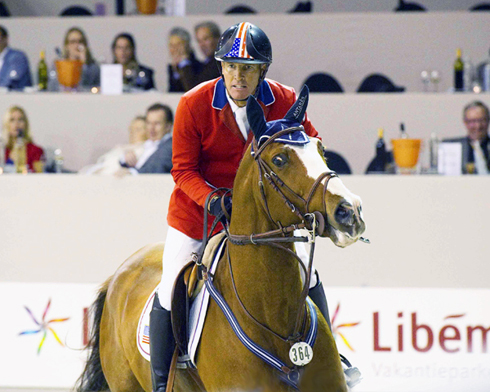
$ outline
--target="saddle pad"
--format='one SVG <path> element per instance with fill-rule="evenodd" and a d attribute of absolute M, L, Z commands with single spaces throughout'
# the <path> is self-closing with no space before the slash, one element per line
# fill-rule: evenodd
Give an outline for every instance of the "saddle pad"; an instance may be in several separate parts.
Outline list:
<path fill-rule="evenodd" d="M 188 353 L 193 364 L 196 365 L 195 361 L 195 357 L 202 332 L 207 311 L 209 303 L 209 293 L 205 286 L 203 287 L 193 302 L 191 306 L 189 317 L 189 340 Z M 215 254 L 211 265 L 209 269 L 209 272 L 214 275 L 221 257 L 225 248 L 224 235 Z"/>
<path fill-rule="evenodd" d="M 136 337 L 136 341 L 138 349 L 141 355 L 148 361 L 150 361 L 150 345 L 149 336 L 150 314 L 152 307 L 153 302 L 156 291 L 158 289 L 158 285 L 152 292 L 145 304 L 139 320 L 137 330 Z"/>

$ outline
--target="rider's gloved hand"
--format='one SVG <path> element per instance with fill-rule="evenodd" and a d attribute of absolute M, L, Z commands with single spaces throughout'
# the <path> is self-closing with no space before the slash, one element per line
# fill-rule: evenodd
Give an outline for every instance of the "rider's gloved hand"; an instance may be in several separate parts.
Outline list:
<path fill-rule="evenodd" d="M 232 200 L 230 196 L 224 196 L 214 196 L 209 203 L 208 208 L 210 214 L 216 216 L 220 214 L 223 210 L 223 204 L 229 216 L 231 216 L 232 204 Z M 223 223 L 224 221 L 225 223 L 226 219 L 224 216 Z"/>

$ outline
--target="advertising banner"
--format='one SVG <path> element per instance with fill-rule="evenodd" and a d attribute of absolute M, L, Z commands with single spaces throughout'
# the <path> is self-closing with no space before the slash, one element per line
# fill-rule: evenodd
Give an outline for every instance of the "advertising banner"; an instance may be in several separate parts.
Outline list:
<path fill-rule="evenodd" d="M 364 380 L 352 390 L 356 392 L 490 392 L 490 289 L 372 288 L 326 287 L 326 292 L 329 304 L 333 332 L 340 353 L 346 356 L 352 364 L 360 369 Z M 0 387 L 72 388 L 82 371 L 86 355 L 82 350 L 88 338 L 88 308 L 95 299 L 97 286 L 92 284 L 58 284 L 0 283 L 0 312 L 2 319 L 0 326 Z"/>

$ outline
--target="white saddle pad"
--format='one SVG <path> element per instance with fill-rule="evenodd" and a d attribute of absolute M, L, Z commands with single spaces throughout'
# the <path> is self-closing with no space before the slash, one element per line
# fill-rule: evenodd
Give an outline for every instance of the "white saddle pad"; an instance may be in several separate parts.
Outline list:
<path fill-rule="evenodd" d="M 188 332 L 190 337 L 189 340 L 188 351 L 191 361 L 195 366 L 195 356 L 202 332 L 209 303 L 209 293 L 204 285 L 203 288 L 193 302 L 190 310 Z M 137 329 L 136 337 L 137 341 L 137 346 L 140 353 L 147 361 L 150 361 L 149 326 L 150 313 L 157 287 L 153 291 L 146 302 L 140 317 Z M 210 273 L 215 274 L 219 260 L 224 250 L 225 241 L 222 241 L 215 255 L 210 268 Z"/>

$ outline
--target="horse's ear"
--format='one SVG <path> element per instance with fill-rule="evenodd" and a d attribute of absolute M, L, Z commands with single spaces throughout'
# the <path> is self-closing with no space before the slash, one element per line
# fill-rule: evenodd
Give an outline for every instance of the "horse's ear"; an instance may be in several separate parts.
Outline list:
<path fill-rule="evenodd" d="M 257 141 L 266 131 L 266 120 L 261 106 L 257 101 L 255 97 L 251 96 L 248 99 L 246 108 L 247 118 L 251 129 Z"/>
<path fill-rule="evenodd" d="M 293 105 L 289 110 L 284 118 L 290 120 L 294 121 L 298 123 L 302 123 L 308 104 L 309 94 L 309 90 L 307 85 L 305 84 L 302 88 L 296 102 Z"/>

